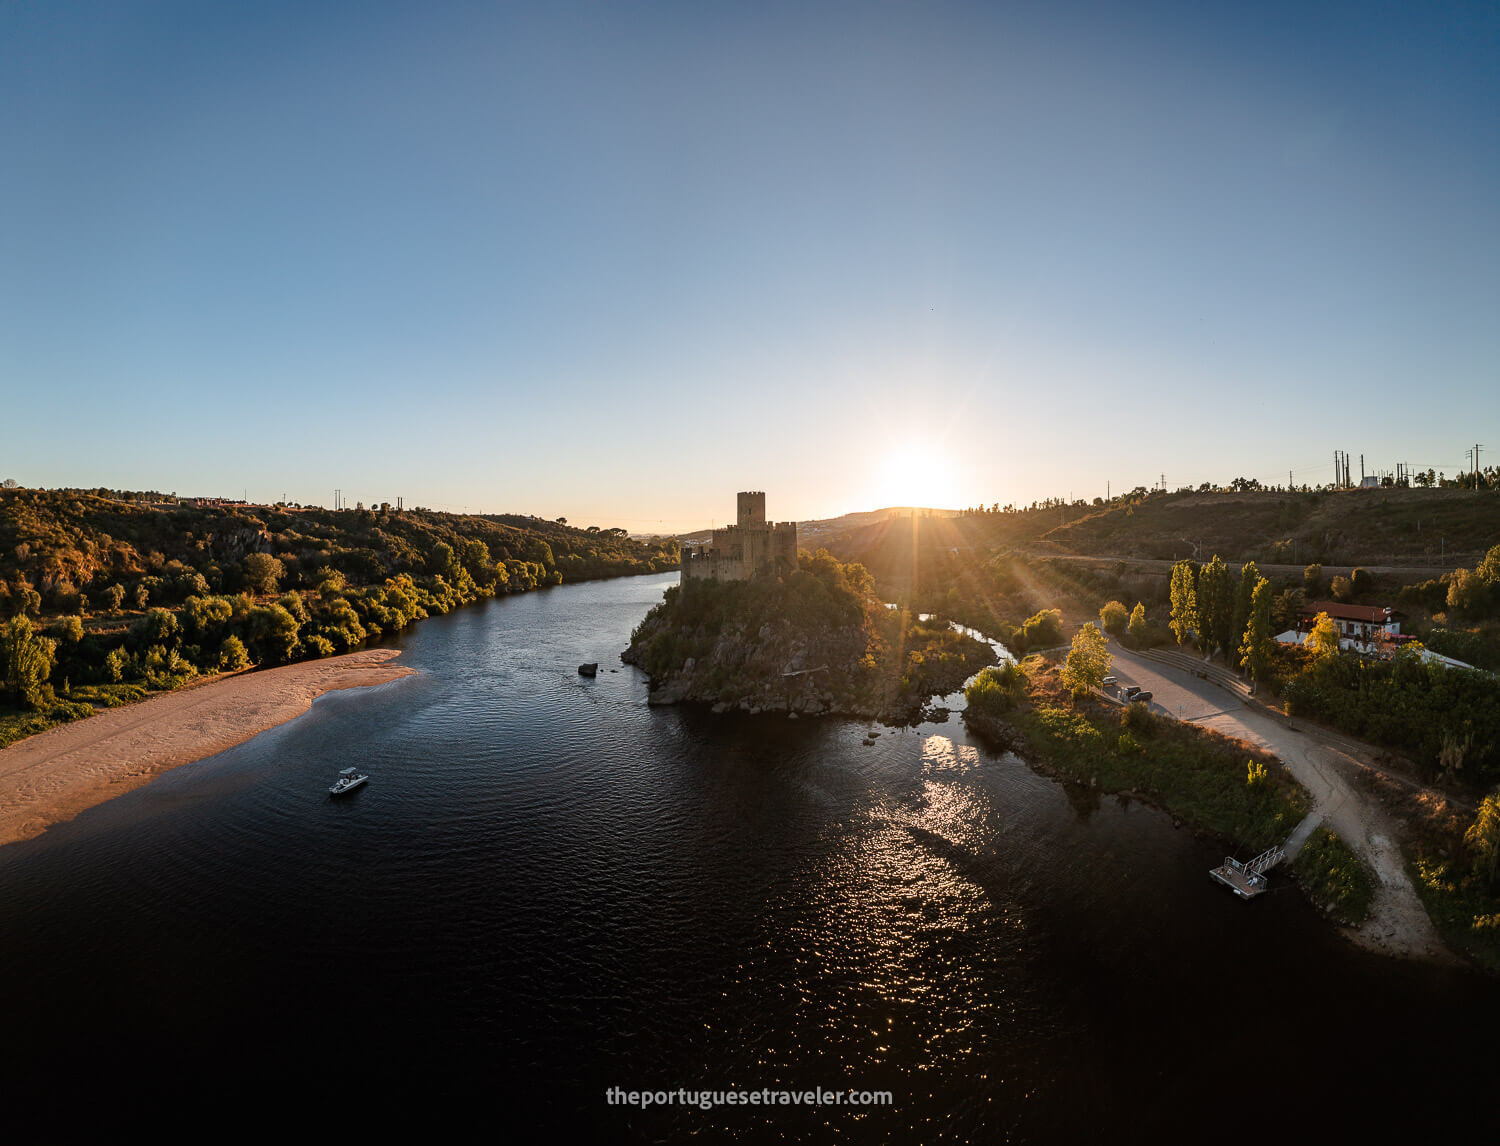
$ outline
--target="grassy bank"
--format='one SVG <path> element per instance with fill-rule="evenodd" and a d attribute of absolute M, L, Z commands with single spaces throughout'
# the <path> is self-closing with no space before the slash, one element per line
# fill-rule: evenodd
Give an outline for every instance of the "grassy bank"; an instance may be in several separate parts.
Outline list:
<path fill-rule="evenodd" d="M 1284 841 L 1309 808 L 1308 795 L 1272 755 L 1209 729 L 1164 718 L 1138 706 L 1119 710 L 1090 697 L 1074 698 L 1059 678 L 1057 667 L 1033 656 L 1009 681 L 972 688 L 966 723 L 982 736 L 1017 750 L 1039 770 L 1107 792 L 1137 795 L 1196 829 L 1221 838 L 1245 855 Z M 1318 903 L 1344 923 L 1357 923 L 1367 915 L 1373 888 L 1369 875 L 1347 846 L 1330 832 L 1319 831 L 1291 869 Z"/>
<path fill-rule="evenodd" d="M 1292 871 L 1309 896 L 1335 918 L 1347 924 L 1357 924 L 1368 916 L 1375 892 L 1375 882 L 1372 875 L 1338 836 L 1326 827 L 1319 827 L 1308 840 L 1292 865 Z"/>
<path fill-rule="evenodd" d="M 171 688 L 153 689 L 142 683 L 129 683 L 88 685 L 72 688 L 67 696 L 55 699 L 41 709 L 22 709 L 0 704 L 0 748 L 53 727 L 92 715 L 100 709 L 118 707 L 159 691 L 171 691 Z"/>
<path fill-rule="evenodd" d="M 1408 871 L 1418 894 L 1438 931 L 1449 945 L 1491 973 L 1500 973 L 1500 898 L 1488 892 L 1482 883 L 1464 864 L 1418 845 L 1408 850 L 1409 862 Z"/>

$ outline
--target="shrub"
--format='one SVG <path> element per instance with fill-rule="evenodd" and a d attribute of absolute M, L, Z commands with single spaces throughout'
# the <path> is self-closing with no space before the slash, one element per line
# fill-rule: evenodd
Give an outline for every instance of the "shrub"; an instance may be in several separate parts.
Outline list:
<path fill-rule="evenodd" d="M 1056 609 L 1044 609 L 1035 614 L 1011 634 L 1011 650 L 1017 654 L 1043 648 L 1054 647 L 1062 643 L 1062 613 Z"/>
<path fill-rule="evenodd" d="M 1118 637 L 1123 634 L 1128 624 L 1129 614 L 1124 604 L 1116 600 L 1110 600 L 1099 611 L 1101 625 L 1104 630 Z"/>
<path fill-rule="evenodd" d="M 1265 764 L 1250 758 L 1247 762 L 1247 776 L 1246 783 L 1248 788 L 1253 791 L 1261 791 L 1265 789 L 1268 783 L 1268 773 Z"/>
<path fill-rule="evenodd" d="M 1138 733 L 1148 735 L 1154 732 L 1158 726 L 1158 718 L 1149 708 L 1146 704 L 1139 702 L 1132 702 L 1125 707 L 1120 718 L 1121 727 Z"/>
<path fill-rule="evenodd" d="M 230 635 L 223 642 L 219 650 L 218 666 L 221 671 L 239 671 L 251 667 L 251 662 L 245 647 L 238 637 Z"/>
<path fill-rule="evenodd" d="M 977 674 L 965 689 L 966 704 L 969 709 L 980 715 L 995 715 L 1012 710 L 1024 689 L 1025 674 L 1020 666 L 1011 661 L 1000 665 L 987 667 Z"/>
<path fill-rule="evenodd" d="M 325 657 L 333 655 L 336 651 L 333 643 L 321 634 L 311 634 L 304 639 L 304 644 L 312 657 Z"/>

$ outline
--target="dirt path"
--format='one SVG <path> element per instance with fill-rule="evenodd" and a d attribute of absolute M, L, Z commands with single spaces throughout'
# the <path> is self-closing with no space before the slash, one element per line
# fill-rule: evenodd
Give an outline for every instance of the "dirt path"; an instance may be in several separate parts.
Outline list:
<path fill-rule="evenodd" d="M 1153 693 L 1153 706 L 1169 714 L 1247 741 L 1275 754 L 1311 793 L 1315 811 L 1369 866 L 1379 881 L 1369 919 L 1349 934 L 1362 945 L 1397 956 L 1453 961 L 1453 956 L 1442 943 L 1406 873 L 1394 821 L 1373 798 L 1360 791 L 1351 778 L 1360 763 L 1342 746 L 1319 741 L 1315 730 L 1289 729 L 1285 720 L 1245 706 L 1227 691 L 1167 666 L 1148 661 L 1112 644 L 1113 672 L 1124 684 L 1137 684 Z"/>
<path fill-rule="evenodd" d="M 417 671 L 391 662 L 400 652 L 390 649 L 368 649 L 340 656 L 238 675 L 96 714 L 92 717 L 55 728 L 0 749 L 0 845 L 30 838 L 104 801 L 141 786 L 168 769 L 214 755 L 305 712 L 316 697 L 330 691 L 379 685 Z"/>

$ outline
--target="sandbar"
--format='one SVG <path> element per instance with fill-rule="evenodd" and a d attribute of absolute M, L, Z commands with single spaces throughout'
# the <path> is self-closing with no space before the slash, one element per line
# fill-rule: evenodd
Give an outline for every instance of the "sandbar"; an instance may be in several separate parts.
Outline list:
<path fill-rule="evenodd" d="M 380 648 L 221 677 L 59 726 L 0 749 L 0 845 L 29 839 L 83 811 L 143 785 L 169 769 L 206 758 L 237 745 L 306 711 L 318 696 L 331 691 L 380 685 L 417 672 L 412 668 L 391 663 L 400 650 Z"/>

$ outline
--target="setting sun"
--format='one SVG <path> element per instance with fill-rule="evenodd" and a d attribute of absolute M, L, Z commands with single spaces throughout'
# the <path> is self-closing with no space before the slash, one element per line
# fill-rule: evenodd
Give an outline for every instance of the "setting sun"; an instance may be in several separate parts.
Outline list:
<path fill-rule="evenodd" d="M 871 503 L 873 507 L 910 506 L 933 508 L 958 508 L 963 500 L 959 497 L 957 469 L 944 451 L 932 444 L 902 445 L 883 452 L 875 461 L 871 477 Z"/>

